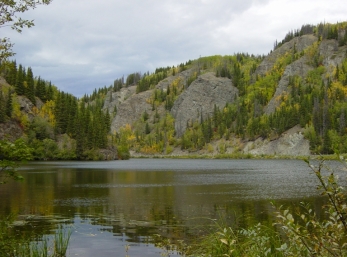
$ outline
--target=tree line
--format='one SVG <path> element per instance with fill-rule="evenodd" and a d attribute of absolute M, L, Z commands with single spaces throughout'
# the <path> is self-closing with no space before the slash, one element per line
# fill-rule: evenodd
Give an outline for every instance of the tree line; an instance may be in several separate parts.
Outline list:
<path fill-rule="evenodd" d="M 34 148 L 33 158 L 38 159 L 90 159 L 101 158 L 97 153 L 97 149 L 106 148 L 110 147 L 109 136 L 111 121 L 111 117 L 108 111 L 102 111 L 105 90 L 101 89 L 89 96 L 79 99 L 72 95 L 63 91 L 58 90 L 52 83 L 34 76 L 31 67 L 25 68 L 21 65 L 17 66 L 16 61 L 3 63 L 2 72 L 6 80 L 11 86 L 7 90 L 7 95 L 3 89 L 0 93 L 0 122 L 3 123 L 10 120 L 16 120 L 22 127 L 27 137 L 28 146 Z M 21 112 L 17 98 L 18 96 L 28 98 L 33 105 L 32 111 L 34 116 L 30 119 L 28 114 Z"/>
<path fill-rule="evenodd" d="M 302 26 L 301 29 L 292 30 L 287 33 L 282 41 L 278 42 L 277 43 L 277 39 L 274 44 L 274 50 L 276 49 L 285 43 L 288 42 L 294 38 L 304 35 L 312 34 L 318 37 L 319 40 L 329 39 L 333 39 L 337 40 L 340 46 L 347 45 L 347 22 L 337 23 L 336 24 L 322 23 L 322 22 L 316 25 L 307 24 Z"/>

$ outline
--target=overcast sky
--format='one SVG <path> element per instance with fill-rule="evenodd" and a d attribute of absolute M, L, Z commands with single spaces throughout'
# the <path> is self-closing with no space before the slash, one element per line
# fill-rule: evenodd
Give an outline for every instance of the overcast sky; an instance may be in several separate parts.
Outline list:
<path fill-rule="evenodd" d="M 55 0 L 49 5 L 40 7 L 25 14 L 24 18 L 35 19 L 35 27 L 25 30 L 19 34 L 7 28 L 1 28 L 1 37 L 9 37 L 15 45 L 16 61 L 26 67 L 32 67 L 34 75 L 53 82 L 59 89 L 79 97 L 85 94 L 91 94 L 94 89 L 113 84 L 114 79 L 136 72 L 153 72 L 155 68 L 176 65 L 201 56 L 220 55 L 231 55 L 238 52 L 247 52 L 251 54 L 267 54 L 271 50 L 276 39 L 281 40 L 289 30 L 299 28 L 304 24 L 316 24 L 323 22 L 335 23 L 347 20 L 347 5 L 346 0 L 203 0 Z"/>

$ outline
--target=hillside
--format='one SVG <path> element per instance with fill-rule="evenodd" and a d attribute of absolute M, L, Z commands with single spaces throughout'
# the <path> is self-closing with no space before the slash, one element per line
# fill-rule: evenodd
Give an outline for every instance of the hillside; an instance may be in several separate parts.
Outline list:
<path fill-rule="evenodd" d="M 300 30 L 288 33 L 285 39 L 267 56 L 251 56 L 247 54 L 236 54 L 232 56 L 219 56 L 203 57 L 193 61 L 186 65 L 182 64 L 167 71 L 169 75 L 159 82 L 148 85 L 143 91 L 139 89 L 144 80 L 150 81 L 157 73 L 146 76 L 134 85 L 116 92 L 109 91 L 106 99 L 111 95 L 122 95 L 127 97 L 113 97 L 114 101 L 105 101 L 104 110 L 113 110 L 116 106 L 117 112 L 111 124 L 112 131 L 121 132 L 123 129 L 128 136 L 128 142 L 134 155 L 159 154 L 179 155 L 216 154 L 297 155 L 344 153 L 347 149 L 345 137 L 346 131 L 345 117 L 346 113 L 346 48 L 346 23 L 338 24 L 319 24 L 315 26 L 304 25 Z"/>
<path fill-rule="evenodd" d="M 94 158 L 96 149 L 113 152 L 116 147 L 121 154 L 130 151 L 133 156 L 152 155 L 214 155 L 237 156 L 250 154 L 255 155 L 280 155 L 292 156 L 318 154 L 347 153 L 346 117 L 347 113 L 347 23 L 329 24 L 321 24 L 314 26 L 305 24 L 301 29 L 289 32 L 280 43 L 276 42 L 274 50 L 265 56 L 257 56 L 241 53 L 228 56 L 215 56 L 203 57 L 172 67 L 157 68 L 152 74 L 132 73 L 127 78 L 116 79 L 112 85 L 94 91 L 92 95 L 77 99 L 54 88 L 50 97 L 43 94 L 40 79 L 35 78 L 33 85 L 34 96 L 30 92 L 27 79 L 23 85 L 26 89 L 21 92 L 18 83 L 18 69 L 16 68 L 17 83 L 13 81 L 13 68 L 6 68 L 3 74 L 7 82 L 1 80 L 2 98 L 9 99 L 7 95 L 11 90 L 17 91 L 13 98 L 19 107 L 20 113 L 5 114 L 6 100 L 0 109 L 4 110 L 3 118 L 0 122 L 0 136 L 27 137 L 29 144 L 46 139 L 55 140 L 62 152 L 67 147 L 75 158 Z M 37 115 L 50 124 L 45 136 L 37 136 Z M 50 83 L 45 82 L 43 87 L 47 89 Z M 111 153 L 102 154 L 101 160 Z M 33 142 L 33 129 L 36 135 Z M 51 109 L 52 115 L 48 114 Z"/>
<path fill-rule="evenodd" d="M 15 61 L 1 65 L 2 74 L 6 79 L 0 76 L 0 140 L 12 141 L 21 140 L 32 149 L 32 158 L 38 160 L 70 160 L 74 159 L 87 160 L 111 160 L 121 158 L 126 159 L 128 154 L 119 152 L 112 142 L 112 138 L 108 135 L 110 124 L 110 115 L 101 111 L 102 102 L 88 103 L 58 89 L 48 81 L 43 80 L 39 77 L 34 77 L 30 67 L 26 69 L 20 65 L 18 67 Z M 2 154 L 2 149 L 0 149 L 0 157 Z"/>

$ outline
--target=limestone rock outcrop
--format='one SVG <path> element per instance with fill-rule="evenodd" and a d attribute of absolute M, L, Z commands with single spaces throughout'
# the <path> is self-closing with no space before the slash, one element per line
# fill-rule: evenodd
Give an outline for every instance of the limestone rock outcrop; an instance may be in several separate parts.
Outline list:
<path fill-rule="evenodd" d="M 206 118 L 212 115 L 215 105 L 221 109 L 228 103 L 234 102 L 238 96 L 238 89 L 232 85 L 232 81 L 230 79 L 217 77 L 211 71 L 198 77 L 179 97 L 175 102 L 171 111 L 171 113 L 175 119 L 175 128 L 177 136 L 181 136 L 186 129 L 188 122 L 200 121 L 201 117 Z"/>
<path fill-rule="evenodd" d="M 297 52 L 300 52 L 310 46 L 318 40 L 317 36 L 311 35 L 303 35 L 303 36 L 295 38 L 290 41 L 285 43 L 280 47 L 271 52 L 270 54 L 265 57 L 261 64 L 257 68 L 255 73 L 259 75 L 265 75 L 267 71 L 268 71 L 273 67 L 275 63 L 278 58 L 294 48 L 295 47 Z"/>
<path fill-rule="evenodd" d="M 307 64 L 307 60 L 306 56 L 294 61 L 294 62 L 287 66 L 279 82 L 274 95 L 270 101 L 269 102 L 265 109 L 265 113 L 268 114 L 274 113 L 276 109 L 280 104 L 280 96 L 286 92 L 284 91 L 288 92 L 288 90 L 289 80 L 291 76 L 301 76 L 299 77 L 303 78 L 306 76 L 309 71 L 313 69 L 313 67 Z"/>
<path fill-rule="evenodd" d="M 117 113 L 112 122 L 111 127 L 111 131 L 119 131 L 120 128 L 128 124 L 132 124 L 141 117 L 145 111 L 149 112 L 152 108 L 151 104 L 145 101 L 150 98 L 152 94 L 151 90 L 139 93 L 140 94 L 135 94 L 136 90 L 136 86 L 134 86 L 133 89 L 128 89 L 133 91 L 133 94 L 130 94 L 129 97 L 126 97 L 127 93 L 123 89 L 115 94 L 118 98 L 116 101 L 112 102 L 111 107 L 114 103 L 117 107 Z"/>
<path fill-rule="evenodd" d="M 282 134 L 278 139 L 272 140 L 260 138 L 254 141 L 247 143 L 243 149 L 244 153 L 249 153 L 255 155 L 267 155 L 302 156 L 306 156 L 310 155 L 309 141 L 305 138 L 303 132 L 305 131 L 299 126 L 295 126 L 294 128 L 290 129 Z"/>

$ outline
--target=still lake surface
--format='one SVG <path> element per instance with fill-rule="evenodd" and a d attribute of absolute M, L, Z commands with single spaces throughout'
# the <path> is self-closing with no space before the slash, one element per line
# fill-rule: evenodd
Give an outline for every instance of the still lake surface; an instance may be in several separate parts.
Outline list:
<path fill-rule="evenodd" d="M 301 201 L 311 202 L 316 211 L 320 212 L 322 199 L 316 189 L 318 182 L 306 162 L 298 160 L 212 160 L 160 159 L 132 159 L 128 161 L 96 162 L 36 162 L 30 163 L 21 168 L 20 172 L 24 177 L 24 182 L 13 182 L 0 186 L 0 215 L 18 214 L 17 228 L 23 232 L 29 230 L 41 235 L 52 233 L 60 223 L 73 229 L 67 256 L 101 257 L 114 256 L 126 256 L 125 246 L 130 246 L 128 253 L 131 257 L 140 256 L 160 256 L 162 250 L 154 246 L 156 234 L 175 240 L 179 239 L 188 240 L 197 235 L 203 234 L 207 227 L 221 218 L 230 225 L 246 226 L 256 222 L 271 222 L 273 218 L 273 209 L 270 202 L 275 201 L 276 205 L 297 203 Z"/>

